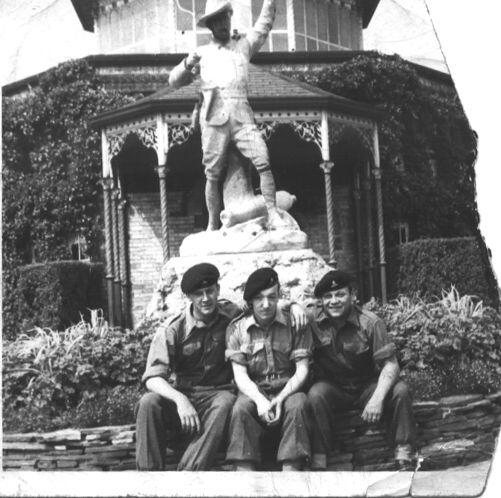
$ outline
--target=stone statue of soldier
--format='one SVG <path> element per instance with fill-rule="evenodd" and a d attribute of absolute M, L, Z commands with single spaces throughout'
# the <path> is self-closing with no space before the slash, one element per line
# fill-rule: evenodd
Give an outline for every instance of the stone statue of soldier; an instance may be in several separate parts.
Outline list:
<path fill-rule="evenodd" d="M 272 27 L 276 11 L 275 0 L 264 0 L 260 15 L 252 29 L 244 36 L 231 36 L 231 18 L 233 11 L 231 2 L 226 0 L 207 0 L 205 14 L 199 18 L 198 25 L 208 28 L 212 33 L 211 41 L 190 54 L 177 66 L 172 70 L 168 82 L 174 89 L 189 84 L 200 74 L 203 99 L 200 111 L 200 124 L 204 167 L 207 180 L 205 194 L 209 217 L 207 231 L 213 231 L 219 228 L 219 219 L 222 208 L 222 196 L 220 190 L 220 182 L 226 169 L 231 145 L 256 168 L 260 177 L 260 187 L 267 213 L 267 229 L 282 228 L 285 224 L 277 209 L 275 185 L 266 144 L 255 123 L 253 113 L 248 102 L 248 68 L 250 59 L 263 46 Z"/>

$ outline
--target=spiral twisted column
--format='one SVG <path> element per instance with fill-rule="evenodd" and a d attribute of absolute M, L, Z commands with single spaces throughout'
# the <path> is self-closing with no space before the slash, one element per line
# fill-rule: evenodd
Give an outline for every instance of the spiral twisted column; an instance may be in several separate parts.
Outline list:
<path fill-rule="evenodd" d="M 111 197 L 112 179 L 108 177 L 102 179 L 104 210 L 105 234 L 105 246 L 106 268 L 106 277 L 105 275 L 107 291 L 108 317 L 110 326 L 115 326 L 114 315 L 114 310 L 113 271 L 113 251 L 112 232 Z"/>
<path fill-rule="evenodd" d="M 367 260 L 368 264 L 367 269 L 369 289 L 369 299 L 375 295 L 374 274 L 374 247 L 373 220 L 372 204 L 373 205 L 370 175 L 370 168 L 367 168 L 366 177 L 362 185 L 364 194 L 366 215 L 365 215 L 367 238 L 367 249 L 368 255 Z"/>
<path fill-rule="evenodd" d="M 118 202 L 118 218 L 119 240 L 120 264 L 121 296 L 121 304 L 123 323 L 124 327 L 129 328 L 132 326 L 130 317 L 131 317 L 130 289 L 129 274 L 127 251 L 127 239 L 126 220 L 127 200 L 123 197 L 119 197 Z"/>
<path fill-rule="evenodd" d="M 374 174 L 376 190 L 377 217 L 378 235 L 379 259 L 381 286 L 381 293 L 382 301 L 385 305 L 387 301 L 386 264 L 385 255 L 384 223 L 383 218 L 382 189 L 381 181 L 382 177 L 382 172 L 380 168 L 374 168 Z"/>
<path fill-rule="evenodd" d="M 325 161 L 320 164 L 320 167 L 324 173 L 325 192 L 326 200 L 327 229 L 328 233 L 329 255 L 329 264 L 336 267 L 335 253 L 334 255 L 335 247 L 335 233 L 334 216 L 333 212 L 334 208 L 333 194 L 332 189 L 331 172 L 334 166 L 334 163 L 330 161 Z"/>
<path fill-rule="evenodd" d="M 157 168 L 157 172 L 159 177 L 160 199 L 161 221 L 162 244 L 163 256 L 163 261 L 165 264 L 168 260 L 170 255 L 168 231 L 168 212 L 167 197 L 166 174 L 166 165 L 159 165 Z"/>
<path fill-rule="evenodd" d="M 359 292 L 363 292 L 364 289 L 363 284 L 363 241 L 362 232 L 361 209 L 361 201 L 360 178 L 360 173 L 356 171 L 354 180 L 354 187 L 353 192 L 355 212 L 355 218 L 357 246 L 357 276 Z"/>
<path fill-rule="evenodd" d="M 113 258 L 114 266 L 113 264 L 114 287 L 114 310 L 116 322 L 116 325 L 122 326 L 121 299 L 120 261 L 119 237 L 118 216 L 118 204 L 119 192 L 117 188 L 113 188 L 111 196 L 112 200 L 111 205 L 112 232 L 113 248 Z"/>

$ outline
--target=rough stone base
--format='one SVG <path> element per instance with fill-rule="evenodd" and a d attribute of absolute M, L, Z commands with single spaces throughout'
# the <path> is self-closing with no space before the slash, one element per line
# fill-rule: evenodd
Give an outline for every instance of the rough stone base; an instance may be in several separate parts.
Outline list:
<path fill-rule="evenodd" d="M 501 392 L 486 396 L 478 395 L 453 396 L 434 401 L 414 402 L 413 409 L 417 425 L 417 429 L 420 470 L 438 470 L 488 460 L 492 456 L 501 421 Z M 68 429 L 50 433 L 3 434 L 3 470 L 26 470 L 133 470 L 135 466 L 135 425 L 83 429 Z M 328 471 L 375 471 L 394 470 L 393 451 L 387 446 L 383 424 L 365 424 L 360 417 L 360 411 L 351 411 L 338 414 L 333 437 L 334 452 L 328 455 Z M 171 444 L 167 451 L 165 470 L 176 470 L 182 449 Z M 264 451 L 262 470 L 279 470 L 270 451 Z M 232 470 L 233 466 L 225 460 L 224 451 L 217 454 L 214 470 Z M 270 449 L 272 441 L 266 440 L 262 450 Z"/>
<path fill-rule="evenodd" d="M 215 254 L 234 254 L 254 252 L 300 249 L 306 248 L 308 244 L 308 239 L 306 234 L 300 230 L 297 223 L 287 212 L 280 210 L 280 214 L 283 224 L 272 229 L 266 229 L 267 216 L 256 218 L 229 228 L 224 228 L 214 231 L 205 231 L 189 235 L 183 241 L 179 250 L 181 257 Z"/>
<path fill-rule="evenodd" d="M 295 250 L 230 254 L 217 254 L 201 256 L 171 258 L 162 270 L 161 279 L 148 306 L 146 315 L 149 320 L 161 320 L 184 309 L 186 300 L 181 291 L 180 286 L 181 279 L 186 270 L 193 265 L 202 262 L 209 262 L 217 266 L 220 272 L 221 297 L 240 303 L 245 283 L 249 274 L 259 267 L 270 266 L 276 270 L 279 276 L 283 296 L 288 299 L 299 300 L 305 300 L 312 295 L 314 286 L 321 276 L 331 269 L 324 260 L 310 249 Z"/>

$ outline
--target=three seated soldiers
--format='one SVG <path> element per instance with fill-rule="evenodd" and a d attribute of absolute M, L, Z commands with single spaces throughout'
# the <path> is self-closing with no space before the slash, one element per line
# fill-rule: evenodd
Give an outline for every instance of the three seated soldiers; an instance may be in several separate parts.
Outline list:
<path fill-rule="evenodd" d="M 349 275 L 339 271 L 329 271 L 316 285 L 314 293 L 321 302 L 321 311 L 309 317 L 309 324 L 299 305 L 279 304 L 280 284 L 276 272 L 270 268 L 261 268 L 251 274 L 245 284 L 243 309 L 228 301 L 219 301 L 219 272 L 214 265 L 203 263 L 189 269 L 182 278 L 181 287 L 190 303 L 185 312 L 171 319 L 167 326 L 158 329 L 152 341 L 143 380 L 149 392 L 142 397 L 137 408 L 137 446 L 136 457 L 138 470 L 163 470 L 169 430 L 171 435 L 187 437 L 188 445 L 178 465 L 178 470 L 206 470 L 212 467 L 216 453 L 227 443 L 226 459 L 234 463 L 237 470 L 253 470 L 261 462 L 260 441 L 262 435 L 275 431 L 279 437 L 277 459 L 283 470 L 326 469 L 328 453 L 332 450 L 332 437 L 337 412 L 355 408 L 362 409 L 362 419 L 370 423 L 385 419 L 389 444 L 395 448 L 395 459 L 400 468 L 411 468 L 415 434 L 410 395 L 405 384 L 398 380 L 399 370 L 394 343 L 390 341 L 383 320 L 357 306 Z"/>

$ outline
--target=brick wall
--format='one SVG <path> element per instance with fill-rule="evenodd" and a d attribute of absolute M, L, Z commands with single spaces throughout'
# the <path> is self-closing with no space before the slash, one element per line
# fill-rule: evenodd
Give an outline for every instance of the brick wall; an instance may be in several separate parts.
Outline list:
<path fill-rule="evenodd" d="M 134 326 L 141 316 L 151 296 L 156 283 L 159 279 L 160 272 L 162 265 L 161 226 L 160 201 L 158 193 L 137 193 L 128 195 L 130 204 L 129 211 L 129 250 L 130 268 L 132 311 Z"/>
<path fill-rule="evenodd" d="M 159 193 L 132 193 L 127 195 L 130 203 L 129 216 L 129 246 L 132 310 L 134 326 L 140 320 L 160 278 L 160 273 L 163 263 L 163 254 L 161 238 L 161 224 L 160 201 Z M 195 214 L 183 214 L 183 204 L 185 200 L 185 193 L 177 191 L 168 193 L 169 229 L 168 233 L 170 253 L 170 257 L 178 256 L 181 243 L 186 236 L 202 228 L 195 228 Z"/>

